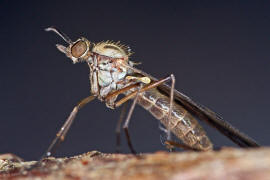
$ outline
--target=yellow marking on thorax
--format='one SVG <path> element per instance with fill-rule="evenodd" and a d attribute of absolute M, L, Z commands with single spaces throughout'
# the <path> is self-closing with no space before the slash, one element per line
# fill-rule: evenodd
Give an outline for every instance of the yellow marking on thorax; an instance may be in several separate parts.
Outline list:
<path fill-rule="evenodd" d="M 133 79 L 138 80 L 144 83 L 145 84 L 149 84 L 151 81 L 151 79 L 147 77 L 140 77 L 130 76 L 126 76 L 126 79 L 129 80 L 135 80 Z"/>

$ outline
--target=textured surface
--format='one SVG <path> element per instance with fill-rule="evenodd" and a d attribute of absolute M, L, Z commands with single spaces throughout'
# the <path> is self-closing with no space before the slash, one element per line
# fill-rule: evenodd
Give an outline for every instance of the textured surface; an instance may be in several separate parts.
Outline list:
<path fill-rule="evenodd" d="M 217 179 L 221 180 L 230 179 L 236 180 L 241 179 L 249 180 L 254 179 L 270 179 L 270 148 L 265 148 L 245 150 L 228 148 L 216 152 L 211 151 L 207 152 L 190 152 L 176 153 L 158 152 L 151 154 L 144 154 L 136 156 L 121 154 L 104 154 L 96 151 L 92 151 L 81 155 L 68 158 L 50 158 L 43 160 L 42 166 L 30 171 L 22 170 L 35 162 L 24 162 L 17 157 L 10 154 L 0 155 L 0 179 L 37 179 L 41 178 L 48 179 L 131 179 L 156 179 L 169 179 L 173 180 L 182 179 L 188 180 L 207 179 Z"/>
<path fill-rule="evenodd" d="M 174 103 L 172 110 L 170 122 L 168 121 L 169 117 L 170 100 L 168 96 L 165 96 L 161 93 L 155 88 L 142 93 L 138 99 L 138 103 L 148 111 L 162 123 L 167 129 L 171 129 L 174 135 L 178 137 L 183 143 L 187 144 L 191 147 L 197 149 L 205 151 L 214 148 L 211 142 L 207 136 L 206 133 L 195 118 L 184 108 L 181 105 Z"/>

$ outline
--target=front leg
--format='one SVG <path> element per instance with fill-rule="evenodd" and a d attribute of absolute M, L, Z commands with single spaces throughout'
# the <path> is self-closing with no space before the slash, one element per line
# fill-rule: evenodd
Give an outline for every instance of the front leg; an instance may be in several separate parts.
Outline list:
<path fill-rule="evenodd" d="M 43 159 L 52 155 L 56 149 L 59 144 L 63 141 L 64 141 L 65 137 L 73 122 L 79 110 L 87 104 L 96 98 L 95 94 L 91 96 L 89 96 L 81 100 L 73 109 L 69 116 L 56 135 L 56 136 L 52 142 L 51 143 L 46 152 L 41 157 L 37 162 L 28 168 L 30 170 L 40 165 Z"/>

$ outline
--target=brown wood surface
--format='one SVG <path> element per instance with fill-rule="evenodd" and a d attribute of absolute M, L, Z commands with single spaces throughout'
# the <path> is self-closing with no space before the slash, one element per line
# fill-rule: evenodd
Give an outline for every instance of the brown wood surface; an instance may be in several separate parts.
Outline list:
<path fill-rule="evenodd" d="M 69 180 L 90 179 L 115 179 L 124 180 L 128 179 L 153 180 L 169 179 L 172 180 L 211 180 L 215 179 L 222 180 L 226 180 L 230 179 L 237 180 L 263 180 L 261 179 L 270 180 L 270 148 L 243 149 L 229 148 L 224 148 L 219 151 L 195 152 L 190 151 L 173 153 L 163 152 L 162 151 L 150 154 L 143 154 L 136 156 L 128 154 L 105 154 L 97 151 L 93 151 L 80 155 L 68 158 L 52 158 L 44 159 L 42 166 L 30 171 L 24 169 L 29 165 L 34 163 L 34 161 L 26 162 L 16 156 L 9 154 L 0 155 L 0 179 L 65 179 Z"/>

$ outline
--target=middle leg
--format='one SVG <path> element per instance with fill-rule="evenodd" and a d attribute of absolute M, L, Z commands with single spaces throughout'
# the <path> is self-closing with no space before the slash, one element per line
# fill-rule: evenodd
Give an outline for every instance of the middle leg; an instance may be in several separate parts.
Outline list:
<path fill-rule="evenodd" d="M 138 99 L 138 96 L 142 87 L 142 84 L 139 88 L 135 97 L 132 104 L 127 117 L 126 119 L 123 127 L 127 140 L 130 151 L 134 154 L 136 154 L 136 152 L 134 148 L 133 147 L 130 136 L 129 132 L 128 127 L 130 120 L 131 116 L 133 112 Z"/>
<path fill-rule="evenodd" d="M 120 153 L 121 151 L 121 125 L 125 115 L 127 108 L 128 103 L 126 103 L 128 102 L 124 103 L 122 108 L 121 110 L 120 117 L 119 117 L 115 131 L 116 135 L 116 153 Z"/>
<path fill-rule="evenodd" d="M 169 80 L 173 81 L 172 82 L 171 91 L 170 101 L 169 112 L 169 126 L 170 124 L 170 119 L 172 111 L 173 103 L 173 99 L 174 99 L 173 95 L 175 83 L 175 78 L 173 74 L 172 73 L 169 77 L 162 79 L 156 82 L 154 82 L 150 84 L 143 87 L 142 84 L 138 90 L 131 93 L 122 99 L 117 102 L 116 103 L 116 107 L 121 105 L 123 103 L 132 98 L 134 98 L 134 100 L 128 114 L 127 118 L 126 118 L 124 126 L 123 126 L 128 143 L 128 145 L 132 153 L 135 154 L 136 152 L 133 147 L 132 142 L 131 144 L 131 139 L 129 134 L 128 127 L 130 120 L 132 114 L 138 99 L 138 97 L 140 93 L 156 87 L 163 83 L 164 83 Z M 170 140 L 170 130 L 168 127 L 167 134 L 167 140 Z M 134 97 L 135 95 L 135 99 Z"/>

